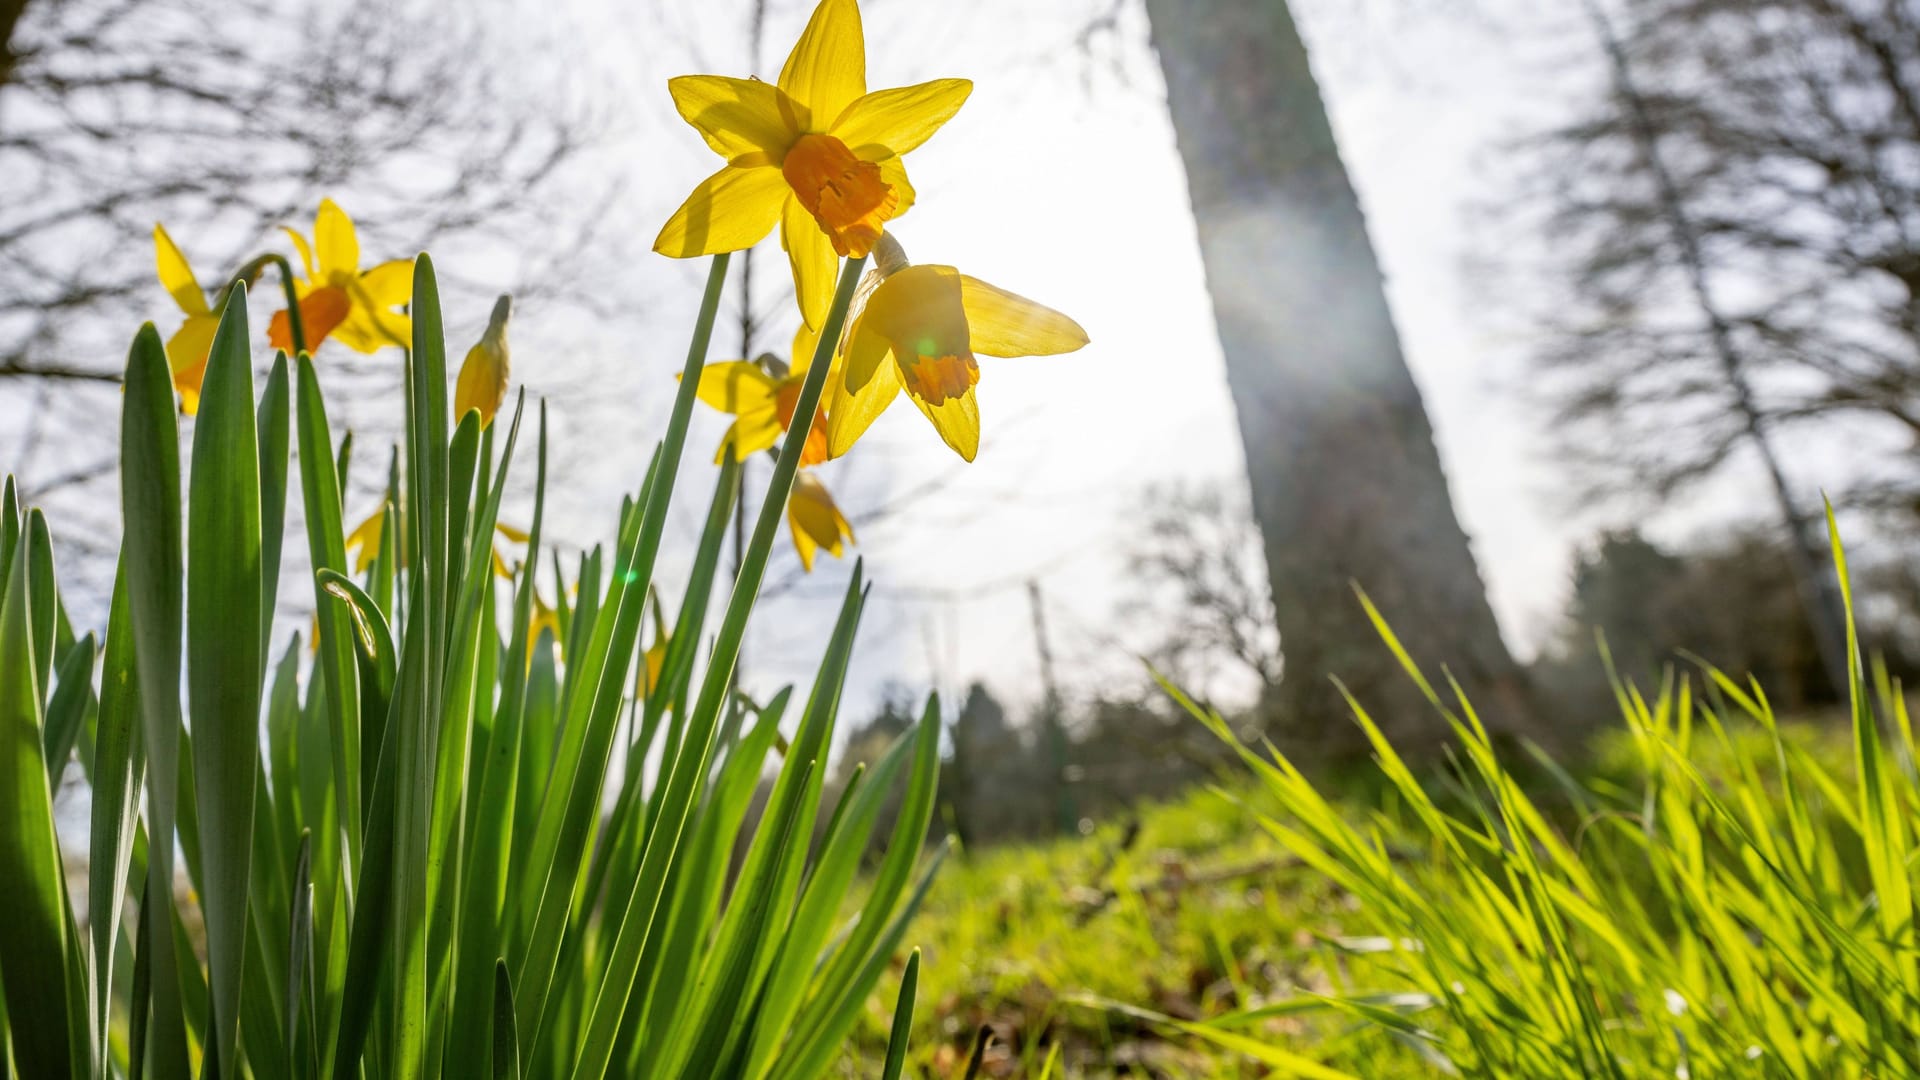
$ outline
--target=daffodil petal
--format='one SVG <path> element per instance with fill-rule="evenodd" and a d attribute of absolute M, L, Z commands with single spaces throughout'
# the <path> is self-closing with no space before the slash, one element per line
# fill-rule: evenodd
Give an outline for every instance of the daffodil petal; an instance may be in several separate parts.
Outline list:
<path fill-rule="evenodd" d="M 411 322 L 409 317 L 395 313 L 376 311 L 359 302 L 357 297 L 350 313 L 331 334 L 333 338 L 354 351 L 369 355 L 389 346 L 409 347 L 411 340 Z"/>
<path fill-rule="evenodd" d="M 702 182 L 662 229 L 654 244 L 654 251 L 677 259 L 744 249 L 764 238 L 778 220 L 789 189 L 778 167 L 743 169 L 726 166 Z"/>
<path fill-rule="evenodd" d="M 771 164 L 778 164 L 786 150 L 809 125 L 809 111 L 776 86 L 758 80 L 709 75 L 691 75 L 669 79 L 668 89 L 681 116 L 697 131 L 714 151 L 731 161 L 745 154 L 765 154 Z"/>
<path fill-rule="evenodd" d="M 829 454 L 833 457 L 843 456 L 895 399 L 901 389 L 896 363 L 882 363 L 866 383 L 858 389 L 851 389 L 845 384 L 837 387 L 829 408 Z"/>
<path fill-rule="evenodd" d="M 343 546 L 344 551 L 357 551 L 354 573 L 363 573 L 378 555 L 385 522 L 385 510 L 384 506 L 359 523 L 346 537 Z"/>
<path fill-rule="evenodd" d="M 886 363 L 892 344 L 878 329 L 877 325 L 864 317 L 852 329 L 841 378 L 850 390 L 857 391 L 865 388 L 878 372 L 891 365 Z"/>
<path fill-rule="evenodd" d="M 702 369 L 696 391 L 700 401 L 723 412 L 737 414 L 758 408 L 772 409 L 775 381 L 752 362 L 742 360 L 708 364 Z"/>
<path fill-rule="evenodd" d="M 385 346 L 412 347 L 411 318 L 376 302 L 364 287 L 365 277 L 359 276 L 348 279 L 346 290 L 352 298 L 352 310 L 346 322 L 350 324 L 349 336 L 362 340 L 366 347 L 356 350 L 370 354 Z M 408 276 L 411 277 L 411 267 L 408 263 Z"/>
<path fill-rule="evenodd" d="M 743 460 L 774 445 L 782 431 L 776 413 L 770 408 L 763 411 L 754 411 L 739 416 L 723 438 L 720 454 L 716 455 L 716 464 L 722 459 L 730 446 L 736 460 Z"/>
<path fill-rule="evenodd" d="M 962 107 L 974 85 L 967 79 L 949 78 L 869 93 L 852 102 L 833 121 L 828 131 L 865 160 L 876 161 L 906 153 L 923 144 Z"/>
<path fill-rule="evenodd" d="M 316 218 L 314 243 L 320 274 L 327 276 L 357 273 L 359 264 L 359 250 L 354 223 L 342 209 L 330 199 L 322 199 Z"/>
<path fill-rule="evenodd" d="M 353 304 L 346 290 L 331 285 L 315 289 L 305 290 L 299 302 L 305 348 L 310 353 L 315 352 L 326 339 L 352 319 Z M 269 343 L 275 348 L 291 354 L 294 350 L 288 313 L 283 309 L 272 316 L 268 329 Z"/>
<path fill-rule="evenodd" d="M 779 88 L 807 107 L 818 124 L 827 124 L 865 93 L 864 36 L 856 0 L 822 0 L 783 66 L 778 82 Z"/>
<path fill-rule="evenodd" d="M 201 386 L 213 338 L 219 323 L 219 318 L 208 313 L 189 317 L 168 340 L 165 347 L 174 386 L 180 396 L 182 413 L 196 415 Z"/>
<path fill-rule="evenodd" d="M 792 500 L 789 501 L 788 518 L 791 537 L 804 572 L 811 573 L 817 547 L 817 543 L 807 531 L 795 513 Z"/>
<path fill-rule="evenodd" d="M 804 375 L 811 365 L 818 350 L 819 338 L 818 332 L 803 322 L 796 328 L 789 357 L 789 366 L 791 375 L 796 376 Z"/>
<path fill-rule="evenodd" d="M 190 316 L 207 314 L 209 309 L 204 292 L 198 284 L 186 259 L 161 225 L 156 224 L 153 233 L 156 257 L 156 269 L 160 281 L 182 312 Z"/>
<path fill-rule="evenodd" d="M 1075 351 L 1090 342 L 1087 333 L 1077 322 L 1060 312 L 966 275 L 960 275 L 962 305 L 966 313 L 972 349 L 977 354 L 1001 357 L 1052 355 Z"/>
<path fill-rule="evenodd" d="M 892 213 L 892 218 L 896 219 L 904 215 L 913 205 L 916 200 L 916 193 L 908 178 L 903 160 L 898 155 L 879 162 L 882 180 L 891 186 L 898 201 Z"/>
<path fill-rule="evenodd" d="M 852 529 L 824 485 L 810 473 L 803 472 L 798 475 L 789 497 L 787 510 L 790 530 L 804 569 L 810 573 L 816 551 L 822 547 L 837 558 L 844 554 L 843 535 L 850 543 L 853 539 Z"/>
<path fill-rule="evenodd" d="M 782 219 L 782 243 L 789 256 L 795 283 L 796 299 L 806 325 L 817 330 L 823 325 L 832 303 L 838 260 L 830 240 L 812 217 L 796 198 L 787 198 Z"/>
<path fill-rule="evenodd" d="M 371 306 L 380 309 L 398 308 L 410 303 L 414 276 L 414 261 L 410 259 L 397 259 L 384 262 L 359 275 L 358 288 Z"/>
<path fill-rule="evenodd" d="M 318 278 L 318 271 L 315 263 L 313 251 L 305 236 L 292 228 L 283 226 L 282 231 L 286 233 L 294 245 L 301 259 L 306 277 L 310 283 Z"/>
<path fill-rule="evenodd" d="M 961 396 L 947 399 L 937 406 L 930 405 L 916 395 L 909 393 L 909 397 L 933 425 L 946 443 L 968 462 L 974 461 L 978 451 L 980 432 L 980 425 L 975 388 L 969 387 Z"/>

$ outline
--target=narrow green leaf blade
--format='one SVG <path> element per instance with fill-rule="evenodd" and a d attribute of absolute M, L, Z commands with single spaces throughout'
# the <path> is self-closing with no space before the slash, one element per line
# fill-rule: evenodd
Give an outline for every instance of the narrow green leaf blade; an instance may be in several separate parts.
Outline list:
<path fill-rule="evenodd" d="M 69 950 L 73 931 L 67 905 L 63 869 L 53 823 L 51 793 L 42 751 L 40 702 L 28 574 L 36 538 L 31 528 L 16 549 L 9 571 L 4 606 L 0 608 L 0 883 L 0 985 L 4 985 L 13 1056 L 26 1076 L 56 1078 L 86 1075 L 86 1019 L 68 1015 Z"/>
<path fill-rule="evenodd" d="M 145 917 L 151 962 L 151 1010 L 146 1034 L 156 1080 L 183 1080 L 190 1075 L 179 962 L 171 929 L 176 920 L 173 895 L 175 834 L 178 803 L 181 662 L 183 603 L 183 557 L 179 450 L 171 375 L 162 341 L 152 324 L 145 324 L 131 347 L 124 383 L 120 466 L 128 605 L 133 637 L 144 741 L 149 765 L 147 825 L 149 842 L 147 896 L 153 911 Z"/>
<path fill-rule="evenodd" d="M 881 1074 L 881 1080 L 898 1080 L 904 1067 L 912 1023 L 921 953 L 916 947 L 910 954 L 896 1005 L 887 1052 Z"/>
<path fill-rule="evenodd" d="M 518 1051 L 512 985 L 506 962 L 502 959 L 496 962 L 494 973 L 494 985 L 491 1050 L 491 1074 L 494 1080 L 519 1080 L 521 1073 Z"/>
<path fill-rule="evenodd" d="M 109 614 L 100 689 L 89 839 L 89 920 L 93 950 L 94 1016 L 97 1060 L 106 1060 L 113 966 L 122 902 L 127 886 L 136 831 L 139 791 L 143 768 L 139 726 L 139 699 L 133 632 L 123 557 L 116 578 Z"/>
<path fill-rule="evenodd" d="M 244 985 L 255 787 L 259 755 L 258 710 L 266 657 L 260 626 L 262 595 L 260 477 L 244 288 L 234 289 L 211 347 L 194 439 L 188 507 L 187 598 L 188 693 L 192 722 L 197 808 L 199 818 L 214 1047 L 222 1076 L 242 1076 L 238 1044 L 241 999 Z"/>

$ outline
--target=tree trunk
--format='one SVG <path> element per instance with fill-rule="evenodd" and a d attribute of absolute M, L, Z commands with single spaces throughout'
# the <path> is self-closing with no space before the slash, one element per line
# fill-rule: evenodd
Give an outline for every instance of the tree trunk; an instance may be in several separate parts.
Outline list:
<path fill-rule="evenodd" d="M 16 57 L 13 47 L 13 35 L 29 0 L 0 0 L 0 86 L 4 86 L 9 80 Z"/>
<path fill-rule="evenodd" d="M 1303 44 L 1284 0 L 1145 0 L 1190 195 L 1267 562 L 1284 660 L 1275 734 L 1339 752 L 1363 749 L 1333 680 L 1337 676 L 1396 742 L 1430 746 L 1447 735 L 1445 724 L 1381 641 L 1350 588 L 1364 589 L 1436 686 L 1444 664 L 1491 725 L 1511 731 L 1523 718 L 1524 682 L 1498 630 L 1464 532 L 1457 521 L 1423 404 L 1403 357 L 1358 200 L 1347 175 Z"/>

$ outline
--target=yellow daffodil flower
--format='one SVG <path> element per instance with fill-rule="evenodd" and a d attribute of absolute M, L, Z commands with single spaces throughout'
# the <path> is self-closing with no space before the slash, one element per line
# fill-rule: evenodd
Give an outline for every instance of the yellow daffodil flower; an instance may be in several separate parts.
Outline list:
<path fill-rule="evenodd" d="M 344 551 L 356 555 L 353 562 L 354 574 L 365 573 L 380 553 L 385 523 L 386 511 L 383 505 L 365 518 L 349 532 L 344 541 Z"/>
<path fill-rule="evenodd" d="M 759 363 L 744 360 L 710 364 L 703 369 L 697 390 L 700 400 L 719 410 L 736 416 L 716 455 L 716 463 L 731 450 L 737 461 L 768 448 L 791 427 L 803 384 L 817 345 L 818 335 L 802 324 L 794 336 L 789 373 L 779 378 L 767 373 Z M 799 460 L 802 466 L 818 465 L 828 459 L 828 428 L 825 408 L 817 409 Z M 825 403 L 838 382 L 838 365 L 830 369 L 821 399 Z"/>
<path fill-rule="evenodd" d="M 520 563 L 509 564 L 497 541 L 491 551 L 493 570 L 497 576 L 510 582 L 514 579 Z M 530 535 L 527 531 L 497 520 L 495 527 L 496 535 L 513 544 L 524 545 L 530 541 Z"/>
<path fill-rule="evenodd" d="M 364 519 L 349 532 L 344 541 L 344 550 L 353 557 L 353 573 L 365 573 L 380 553 L 384 532 L 386 513 L 384 505 Z M 498 577 L 511 581 L 516 573 L 496 541 L 491 553 L 492 569 Z M 526 532 L 501 521 L 494 526 L 498 537 L 512 543 L 525 544 L 529 538 Z M 401 567 L 406 566 L 405 551 L 400 549 Z"/>
<path fill-rule="evenodd" d="M 797 474 L 787 508 L 789 525 L 795 547 L 805 571 L 811 573 L 817 550 L 823 550 L 837 558 L 844 556 L 844 546 L 856 543 L 852 527 L 837 506 L 824 484 L 811 472 L 804 471 Z"/>
<path fill-rule="evenodd" d="M 904 389 L 950 447 L 971 463 L 978 452 L 980 428 L 975 388 L 980 376 L 976 355 L 1011 357 L 1068 353 L 1088 344 L 1087 332 L 1066 315 L 941 265 L 909 265 L 889 235 L 876 272 L 886 275 L 872 291 L 845 341 L 842 380 L 829 404 L 829 448 L 831 456 L 842 456 Z"/>
<path fill-rule="evenodd" d="M 410 317 L 393 310 L 410 302 L 413 276 L 412 260 L 390 260 L 361 273 L 359 245 L 353 221 L 329 198 L 320 202 L 311 246 L 303 235 L 289 227 L 286 231 L 300 254 L 306 276 L 296 284 L 307 349 L 314 352 L 329 335 L 357 352 L 371 354 L 388 345 L 411 347 Z M 269 325 L 269 342 L 277 348 L 291 352 L 292 344 L 287 312 L 276 312 Z"/>
<path fill-rule="evenodd" d="M 187 318 L 165 344 L 174 387 L 180 398 L 182 412 L 188 415 L 196 414 L 200 390 L 212 342 L 220 317 L 197 282 L 190 266 L 163 226 L 156 224 L 153 232 L 158 279 Z"/>
<path fill-rule="evenodd" d="M 470 410 L 479 410 L 483 429 L 491 422 L 504 399 L 510 375 L 510 358 L 506 334 L 511 306 L 511 297 L 503 294 L 497 300 L 482 338 L 466 355 L 457 380 L 453 415 L 456 423 Z"/>
<path fill-rule="evenodd" d="M 778 224 L 793 270 L 798 302 L 807 325 L 819 329 L 831 304 L 838 256 L 866 256 L 888 222 L 905 213 L 915 198 L 900 157 L 925 142 L 961 107 L 971 90 L 970 80 L 947 79 L 867 93 L 863 31 L 856 0 L 822 0 L 782 69 L 776 86 L 753 80 L 699 74 L 671 79 L 668 88 L 680 113 L 728 163 L 699 186 L 661 230 L 654 250 L 671 257 L 685 258 L 752 247 Z"/>
<path fill-rule="evenodd" d="M 530 672 L 534 656 L 534 648 L 543 630 L 550 634 L 557 650 L 564 650 L 564 643 L 558 610 L 546 603 L 535 585 L 533 592 L 527 641 L 529 646 L 526 653 L 524 674 Z"/>
<path fill-rule="evenodd" d="M 529 642 L 537 642 L 542 629 L 551 634 L 557 645 L 561 639 L 559 615 L 556 609 L 545 602 L 536 586 L 532 598 L 529 632 L 528 637 Z"/>

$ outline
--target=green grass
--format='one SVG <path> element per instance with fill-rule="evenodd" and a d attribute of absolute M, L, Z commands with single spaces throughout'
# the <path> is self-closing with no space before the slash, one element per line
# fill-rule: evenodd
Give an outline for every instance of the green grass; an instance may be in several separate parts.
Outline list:
<path fill-rule="evenodd" d="M 783 449 L 716 627 L 707 618 L 738 486 L 738 466 L 720 467 L 688 579 L 668 584 L 654 572 L 728 260 L 715 258 L 670 423 L 613 523 L 617 542 L 553 572 L 562 610 L 556 626 L 533 629 L 548 462 L 544 407 L 533 432 L 534 506 L 524 559 L 511 579 L 496 578 L 491 552 L 504 493 L 522 447 L 525 400 L 497 425 L 448 414 L 445 344 L 433 263 L 423 255 L 414 268 L 402 446 L 390 466 L 380 554 L 359 577 L 349 574 L 340 511 L 350 452 L 329 426 L 319 373 L 309 356 L 278 356 L 256 386 L 243 286 L 229 290 L 183 472 L 168 360 L 151 324 L 135 337 L 126 371 L 121 464 L 125 544 L 104 641 L 74 635 L 58 591 L 48 522 L 18 505 L 10 478 L 0 496 L 0 1078 L 342 1078 L 625 1076 L 805 1080 L 831 1068 L 904 937 L 940 857 L 921 857 L 938 775 L 938 703 L 829 806 L 822 779 L 866 587 L 856 565 L 811 687 L 756 704 L 733 692 L 733 669 L 798 464 L 798 440 Z M 291 483 L 304 506 L 318 640 L 271 640 Z M 71 764 L 92 784 L 84 922 L 64 874 L 51 792 Z M 680 599 L 657 685 L 636 696 L 644 614 L 672 592 Z M 837 341 L 863 260 L 846 263 L 822 341 Z M 830 365 L 818 356 L 795 409 L 806 431 Z M 890 854 L 876 877 L 857 881 L 858 854 L 880 838 Z M 883 804 L 904 787 L 904 807 L 885 837 L 875 836 Z M 765 814 L 747 819 L 755 784 L 774 775 Z M 895 1004 L 914 1008 L 913 966 Z M 731 890 L 726 877 L 736 847 L 746 852 Z"/>
<path fill-rule="evenodd" d="M 1708 669 L 1679 669 L 1656 689 L 1617 685 L 1620 726 L 1577 771 L 1491 737 L 1465 702 L 1401 658 L 1455 738 L 1450 760 L 1410 767 L 1355 704 L 1376 767 L 1329 787 L 1271 749 L 1241 746 L 1220 716 L 1187 707 L 1239 755 L 1219 785 L 1068 840 L 972 853 L 948 866 L 921 851 L 939 769 L 938 703 L 829 802 L 823 776 L 866 588 L 856 565 L 811 686 L 754 703 L 733 692 L 733 669 L 798 464 L 799 441 L 783 446 L 730 594 L 713 597 L 739 472 L 720 467 L 691 571 L 676 584 L 654 574 L 727 261 L 715 259 L 669 425 L 613 521 L 615 544 L 556 571 L 557 625 L 533 619 L 547 479 L 544 412 L 530 435 L 536 493 L 524 562 L 509 580 L 494 576 L 491 544 L 524 427 L 524 401 L 497 426 L 450 416 L 437 282 L 425 256 L 416 265 L 402 445 L 390 463 L 380 553 L 363 573 L 349 574 L 339 504 L 352 457 L 329 426 L 319 373 L 308 356 L 276 357 L 257 385 L 241 288 L 227 302 L 184 462 L 164 350 L 150 325 L 132 343 L 121 424 L 124 545 L 103 639 L 74 633 L 61 600 L 49 522 L 0 487 L 0 1075 L 30 1077 L 720 1077 L 1105 1075 L 1520 1078 L 1920 1076 L 1920 957 L 1913 899 L 1920 782 L 1903 690 L 1849 645 L 1855 674 L 1845 715 L 1813 729 L 1781 725 L 1759 687 Z M 297 484 L 305 515 L 318 640 L 272 640 L 288 503 Z M 51 807 L 55 782 L 76 766 L 93 787 L 84 906 L 68 882 Z M 644 626 L 672 592 L 679 600 L 657 686 L 635 696 Z M 836 341 L 862 266 L 846 265 L 821 341 Z M 817 355 L 802 390 L 794 429 L 816 408 L 830 358 Z M 869 875 L 859 865 L 896 794 L 900 805 Z M 748 816 L 756 784 L 772 772 L 764 814 Z"/>
<path fill-rule="evenodd" d="M 1710 670 L 1680 672 L 1650 694 L 1620 686 L 1621 724 L 1575 773 L 1492 741 L 1464 702 L 1432 696 L 1458 738 L 1447 768 L 1410 768 L 1357 712 L 1377 751 L 1374 775 L 1325 789 L 1271 749 L 1240 747 L 1243 769 L 1220 786 L 1141 811 L 1137 832 L 1114 822 L 1086 837 L 971 853 L 945 875 L 921 912 L 917 1063 L 932 1076 L 964 1076 L 978 1027 L 990 1024 L 998 1045 L 983 1061 L 982 1076 L 1033 1076 L 1057 1049 L 1069 1075 L 1400 1077 L 1888 1077 L 1920 1074 L 1920 1012 L 1911 896 L 1920 787 L 1902 689 L 1861 667 L 1848 714 L 1817 724 L 1780 724 L 1759 689 Z M 887 1028 L 876 1010 L 860 1032 L 871 1058 Z M 1234 741 L 1221 718 L 1196 709 L 1196 720 Z"/>

